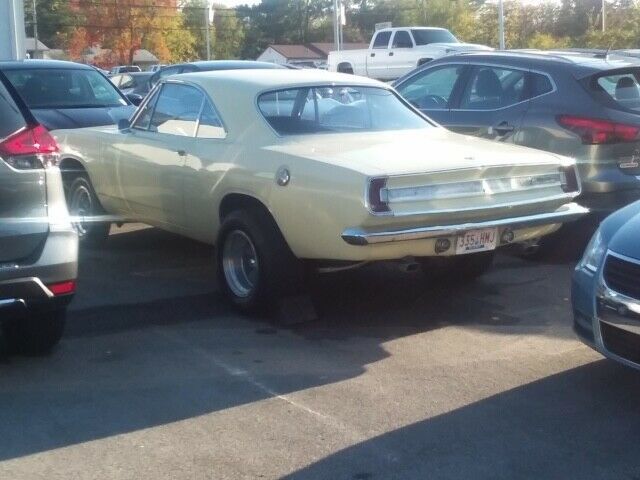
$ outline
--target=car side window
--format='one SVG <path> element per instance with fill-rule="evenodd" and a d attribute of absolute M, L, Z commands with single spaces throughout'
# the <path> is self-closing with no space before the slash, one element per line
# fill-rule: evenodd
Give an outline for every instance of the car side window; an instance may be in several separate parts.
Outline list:
<path fill-rule="evenodd" d="M 377 49 L 386 49 L 388 46 L 391 35 L 391 31 L 382 31 L 384 32 L 379 32 L 376 36 L 372 48 Z"/>
<path fill-rule="evenodd" d="M 453 66 L 439 67 L 426 70 L 415 75 L 402 84 L 397 89 L 402 96 L 416 107 L 422 109 L 447 109 L 448 105 L 456 84 L 463 72 L 465 67 L 462 65 L 455 65 Z"/>
<path fill-rule="evenodd" d="M 110 81 L 117 87 L 119 87 L 122 77 L 122 75 L 114 75 L 110 77 Z"/>
<path fill-rule="evenodd" d="M 461 99 L 460 108 L 468 110 L 489 110 L 507 107 L 520 102 L 526 98 L 524 86 L 527 73 L 521 70 L 486 66 L 478 66 L 474 70 Z"/>
<path fill-rule="evenodd" d="M 135 86 L 135 82 L 134 78 L 130 75 L 126 74 L 123 74 L 121 78 L 119 85 L 118 85 L 120 89 L 123 89 L 132 88 Z"/>
<path fill-rule="evenodd" d="M 406 31 L 396 31 L 392 44 L 392 48 L 413 48 L 413 43 L 410 34 Z"/>
<path fill-rule="evenodd" d="M 553 91 L 553 86 L 550 79 L 546 75 L 535 73 L 530 73 L 530 85 L 529 89 L 531 98 L 539 96 Z"/>
<path fill-rule="evenodd" d="M 212 104 L 208 99 L 205 99 L 201 114 L 196 137 L 200 138 L 217 139 L 222 139 L 226 137 L 226 132 L 218 113 Z"/>
<path fill-rule="evenodd" d="M 197 124 L 204 96 L 200 91 L 193 87 L 185 85 L 171 83 L 167 83 L 163 87 L 158 98 L 150 123 L 149 130 L 160 133 L 181 136 L 194 136 L 196 132 Z"/>
<path fill-rule="evenodd" d="M 149 127 L 155 104 L 158 98 L 160 92 L 160 88 L 154 92 L 152 97 L 146 102 L 142 108 L 142 110 L 132 124 L 132 128 L 143 130 L 147 130 Z"/>

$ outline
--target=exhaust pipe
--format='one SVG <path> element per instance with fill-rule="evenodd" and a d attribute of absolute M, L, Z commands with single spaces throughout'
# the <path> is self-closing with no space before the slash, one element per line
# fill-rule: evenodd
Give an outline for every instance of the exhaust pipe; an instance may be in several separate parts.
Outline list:
<path fill-rule="evenodd" d="M 406 273 L 410 273 L 418 271 L 421 265 L 412 258 L 406 258 L 398 261 L 398 267 L 402 272 Z"/>

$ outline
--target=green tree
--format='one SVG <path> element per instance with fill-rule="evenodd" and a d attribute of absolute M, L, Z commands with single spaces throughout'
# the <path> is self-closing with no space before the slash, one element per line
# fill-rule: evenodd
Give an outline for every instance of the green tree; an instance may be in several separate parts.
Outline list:
<path fill-rule="evenodd" d="M 66 48 L 70 37 L 74 29 L 73 25 L 76 21 L 76 17 L 70 9 L 68 0 L 36 0 L 36 8 L 38 24 L 38 36 L 40 41 L 50 48 Z M 33 8 L 33 0 L 24 0 L 26 34 L 30 37 L 34 37 Z"/>
<path fill-rule="evenodd" d="M 214 13 L 218 8 L 218 12 L 214 14 L 215 34 L 214 47 L 213 51 L 216 59 L 236 59 L 241 57 L 245 34 L 243 25 L 238 18 L 235 11 L 231 11 L 220 5 L 214 5 Z"/>
<path fill-rule="evenodd" d="M 199 59 L 207 59 L 206 30 L 206 23 L 208 20 L 208 0 L 188 0 L 182 3 L 182 15 L 184 27 L 190 32 L 194 39 L 196 55 Z M 210 49 L 213 55 L 215 39 L 215 25 L 210 25 Z"/>

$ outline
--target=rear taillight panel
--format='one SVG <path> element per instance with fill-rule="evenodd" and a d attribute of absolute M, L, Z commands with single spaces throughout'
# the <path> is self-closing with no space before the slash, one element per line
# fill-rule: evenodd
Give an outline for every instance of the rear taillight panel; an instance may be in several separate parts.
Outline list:
<path fill-rule="evenodd" d="M 383 194 L 386 188 L 387 181 L 387 177 L 381 177 L 377 178 L 374 178 L 369 181 L 367 196 L 368 204 L 370 211 L 375 214 L 385 214 L 390 213 L 390 209 L 387 200 L 383 198 Z"/>
<path fill-rule="evenodd" d="M 564 128 L 580 136 L 583 144 L 593 145 L 632 142 L 640 139 L 640 126 L 614 122 L 607 120 L 599 119 L 570 115 L 559 115 L 557 119 L 558 124 Z"/>
<path fill-rule="evenodd" d="M 55 140 L 43 126 L 39 125 L 33 127 L 20 130 L 0 143 L 0 158 L 11 167 L 17 170 L 28 170 L 48 168 L 57 166 L 59 161 L 59 151 L 58 146 Z"/>

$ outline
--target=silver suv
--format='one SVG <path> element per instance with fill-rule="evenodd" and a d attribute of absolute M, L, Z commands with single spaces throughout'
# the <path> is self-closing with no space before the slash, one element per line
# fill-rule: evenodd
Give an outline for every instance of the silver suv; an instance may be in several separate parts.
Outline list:
<path fill-rule="evenodd" d="M 58 164 L 58 147 L 54 139 L 35 119 L 4 76 L 0 72 L 0 321 L 3 333 L 11 351 L 32 354 L 46 353 L 60 340 L 64 326 L 66 308 L 76 290 L 78 240 L 66 207 L 62 180 Z"/>

